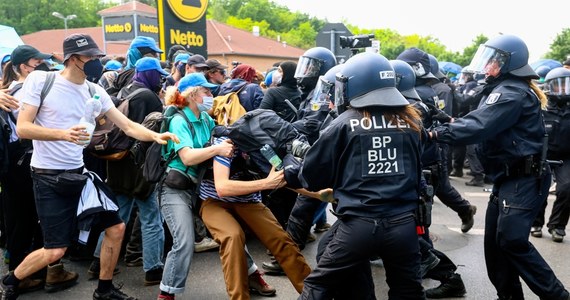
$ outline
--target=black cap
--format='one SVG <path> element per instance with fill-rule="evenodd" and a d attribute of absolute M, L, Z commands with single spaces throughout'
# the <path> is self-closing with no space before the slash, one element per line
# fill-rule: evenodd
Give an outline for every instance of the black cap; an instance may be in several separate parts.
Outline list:
<path fill-rule="evenodd" d="M 424 68 L 425 74 L 417 78 L 436 78 L 432 72 L 431 68 L 430 61 L 428 54 L 422 50 L 414 47 L 407 49 L 400 53 L 396 59 L 404 61 L 412 66 L 419 64 Z"/>
<path fill-rule="evenodd" d="M 28 45 L 21 45 L 16 47 L 13 51 L 11 55 L 11 59 L 13 66 L 17 66 L 33 58 L 40 59 L 47 59 L 52 57 L 52 55 L 39 52 L 36 48 Z"/>
<path fill-rule="evenodd" d="M 92 38 L 92 37 L 86 34 L 72 34 L 65 39 L 63 44 L 64 54 L 64 61 L 65 61 L 74 54 L 88 56 L 105 56 L 105 53 L 101 51 L 97 45 Z"/>
<path fill-rule="evenodd" d="M 208 66 L 205 59 L 202 55 L 196 54 L 190 57 L 187 62 L 188 65 L 192 65 L 199 68 L 205 67 L 209 67 Z"/>
<path fill-rule="evenodd" d="M 218 60 L 214 59 L 209 59 L 205 61 L 205 64 L 208 65 L 209 69 L 212 70 L 212 69 L 223 70 L 228 68 L 228 66 L 221 64 Z"/>

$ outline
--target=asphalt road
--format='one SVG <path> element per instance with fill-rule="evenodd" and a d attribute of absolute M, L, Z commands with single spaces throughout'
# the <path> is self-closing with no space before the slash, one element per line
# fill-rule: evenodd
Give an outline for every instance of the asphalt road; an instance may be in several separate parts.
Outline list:
<path fill-rule="evenodd" d="M 435 248 L 447 254 L 458 267 L 458 272 L 463 278 L 468 294 L 463 299 L 496 299 L 495 290 L 488 279 L 483 254 L 483 235 L 484 217 L 489 193 L 478 187 L 469 187 L 463 184 L 471 178 L 466 176 L 462 178 L 451 178 L 452 183 L 466 199 L 478 207 L 473 229 L 464 235 L 460 230 L 460 219 L 454 212 L 437 200 L 434 205 L 433 220 L 431 231 Z M 187 299 L 211 300 L 227 299 L 218 252 L 197 253 L 194 255 L 185 293 L 177 295 L 176 299 L 182 300 Z M 547 261 L 565 286 L 570 287 L 570 243 L 566 240 L 562 243 L 553 243 L 547 231 L 543 228 L 543 238 L 530 237 L 531 241 Z M 79 272 L 80 276 L 79 283 L 72 288 L 49 295 L 42 290 L 23 295 L 18 299 L 51 299 L 55 300 L 80 299 L 92 299 L 92 294 L 97 284 L 97 280 L 87 280 L 87 271 L 90 261 L 72 261 L 66 260 L 66 268 Z M 127 267 L 121 261 L 118 267 L 122 270 L 114 279 L 114 283 L 124 283 L 123 289 L 126 293 L 139 299 L 156 299 L 159 292 L 158 286 L 145 287 L 143 283 L 144 273 L 141 267 Z M 266 276 L 265 280 L 277 289 L 277 295 L 272 299 L 296 299 L 298 295 L 285 276 Z M 385 282 L 384 270 L 380 264 L 373 264 L 373 269 L 377 299 L 387 299 L 387 286 Z M 265 253 L 264 247 L 257 241 L 252 239 L 247 244 L 260 269 L 263 261 L 268 261 L 269 257 Z M 313 242 L 302 251 L 311 266 L 315 266 L 315 255 L 317 243 Z M 538 299 L 527 287 L 523 282 L 526 299 Z M 430 280 L 424 280 L 424 288 L 437 286 L 438 282 Z M 551 205 L 554 197 L 550 196 L 546 216 L 550 215 Z M 334 222 L 334 216 L 329 213 L 328 217 L 330 223 Z M 252 299 L 261 299 L 266 297 L 252 295 Z M 2 273 L 6 273 L 6 266 L 2 264 Z M 318 239 L 323 234 L 317 234 Z"/>

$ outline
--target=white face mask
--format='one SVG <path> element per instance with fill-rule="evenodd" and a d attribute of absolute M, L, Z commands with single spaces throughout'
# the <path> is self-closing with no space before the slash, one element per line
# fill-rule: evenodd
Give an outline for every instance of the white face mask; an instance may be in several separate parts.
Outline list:
<path fill-rule="evenodd" d="M 210 96 L 206 96 L 202 97 L 202 103 L 197 103 L 198 110 L 202 112 L 203 111 L 207 111 L 211 109 L 213 105 L 214 101 L 214 98 Z"/>

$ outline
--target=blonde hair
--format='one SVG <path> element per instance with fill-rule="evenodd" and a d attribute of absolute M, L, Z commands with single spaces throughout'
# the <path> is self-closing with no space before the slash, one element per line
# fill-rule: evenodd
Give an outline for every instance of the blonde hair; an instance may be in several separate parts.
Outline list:
<path fill-rule="evenodd" d="M 529 80 L 529 84 L 530 88 L 534 91 L 538 98 L 541 105 L 541 107 L 544 111 L 546 109 L 548 100 L 546 95 L 545 94 L 536 84 L 536 83 L 531 80 Z"/>
<path fill-rule="evenodd" d="M 183 108 L 189 105 L 190 101 L 189 99 L 193 98 L 198 95 L 201 87 L 200 86 L 194 87 L 190 87 L 181 93 L 176 86 L 170 86 L 166 88 L 165 99 L 165 105 L 173 105 L 179 108 Z"/>

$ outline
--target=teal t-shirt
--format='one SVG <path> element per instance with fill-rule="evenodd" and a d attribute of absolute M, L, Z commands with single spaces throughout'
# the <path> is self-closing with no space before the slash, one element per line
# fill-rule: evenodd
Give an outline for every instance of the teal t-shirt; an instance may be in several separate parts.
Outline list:
<path fill-rule="evenodd" d="M 166 153 L 170 153 L 171 149 L 177 152 L 184 147 L 189 147 L 194 149 L 199 148 L 203 148 L 206 143 L 210 141 L 211 132 L 215 125 L 214 120 L 205 112 L 201 112 L 198 120 L 194 114 L 187 106 L 182 111 L 188 118 L 194 127 L 195 135 L 193 135 L 185 119 L 179 115 L 175 115 L 172 119 L 169 125 L 169 131 L 177 135 L 180 140 L 180 143 L 176 144 L 169 140 Z M 188 168 L 182 162 L 179 155 L 168 164 L 169 168 L 174 168 L 183 172 Z M 197 170 L 196 166 L 190 166 L 187 173 L 193 178 L 197 178 Z"/>

